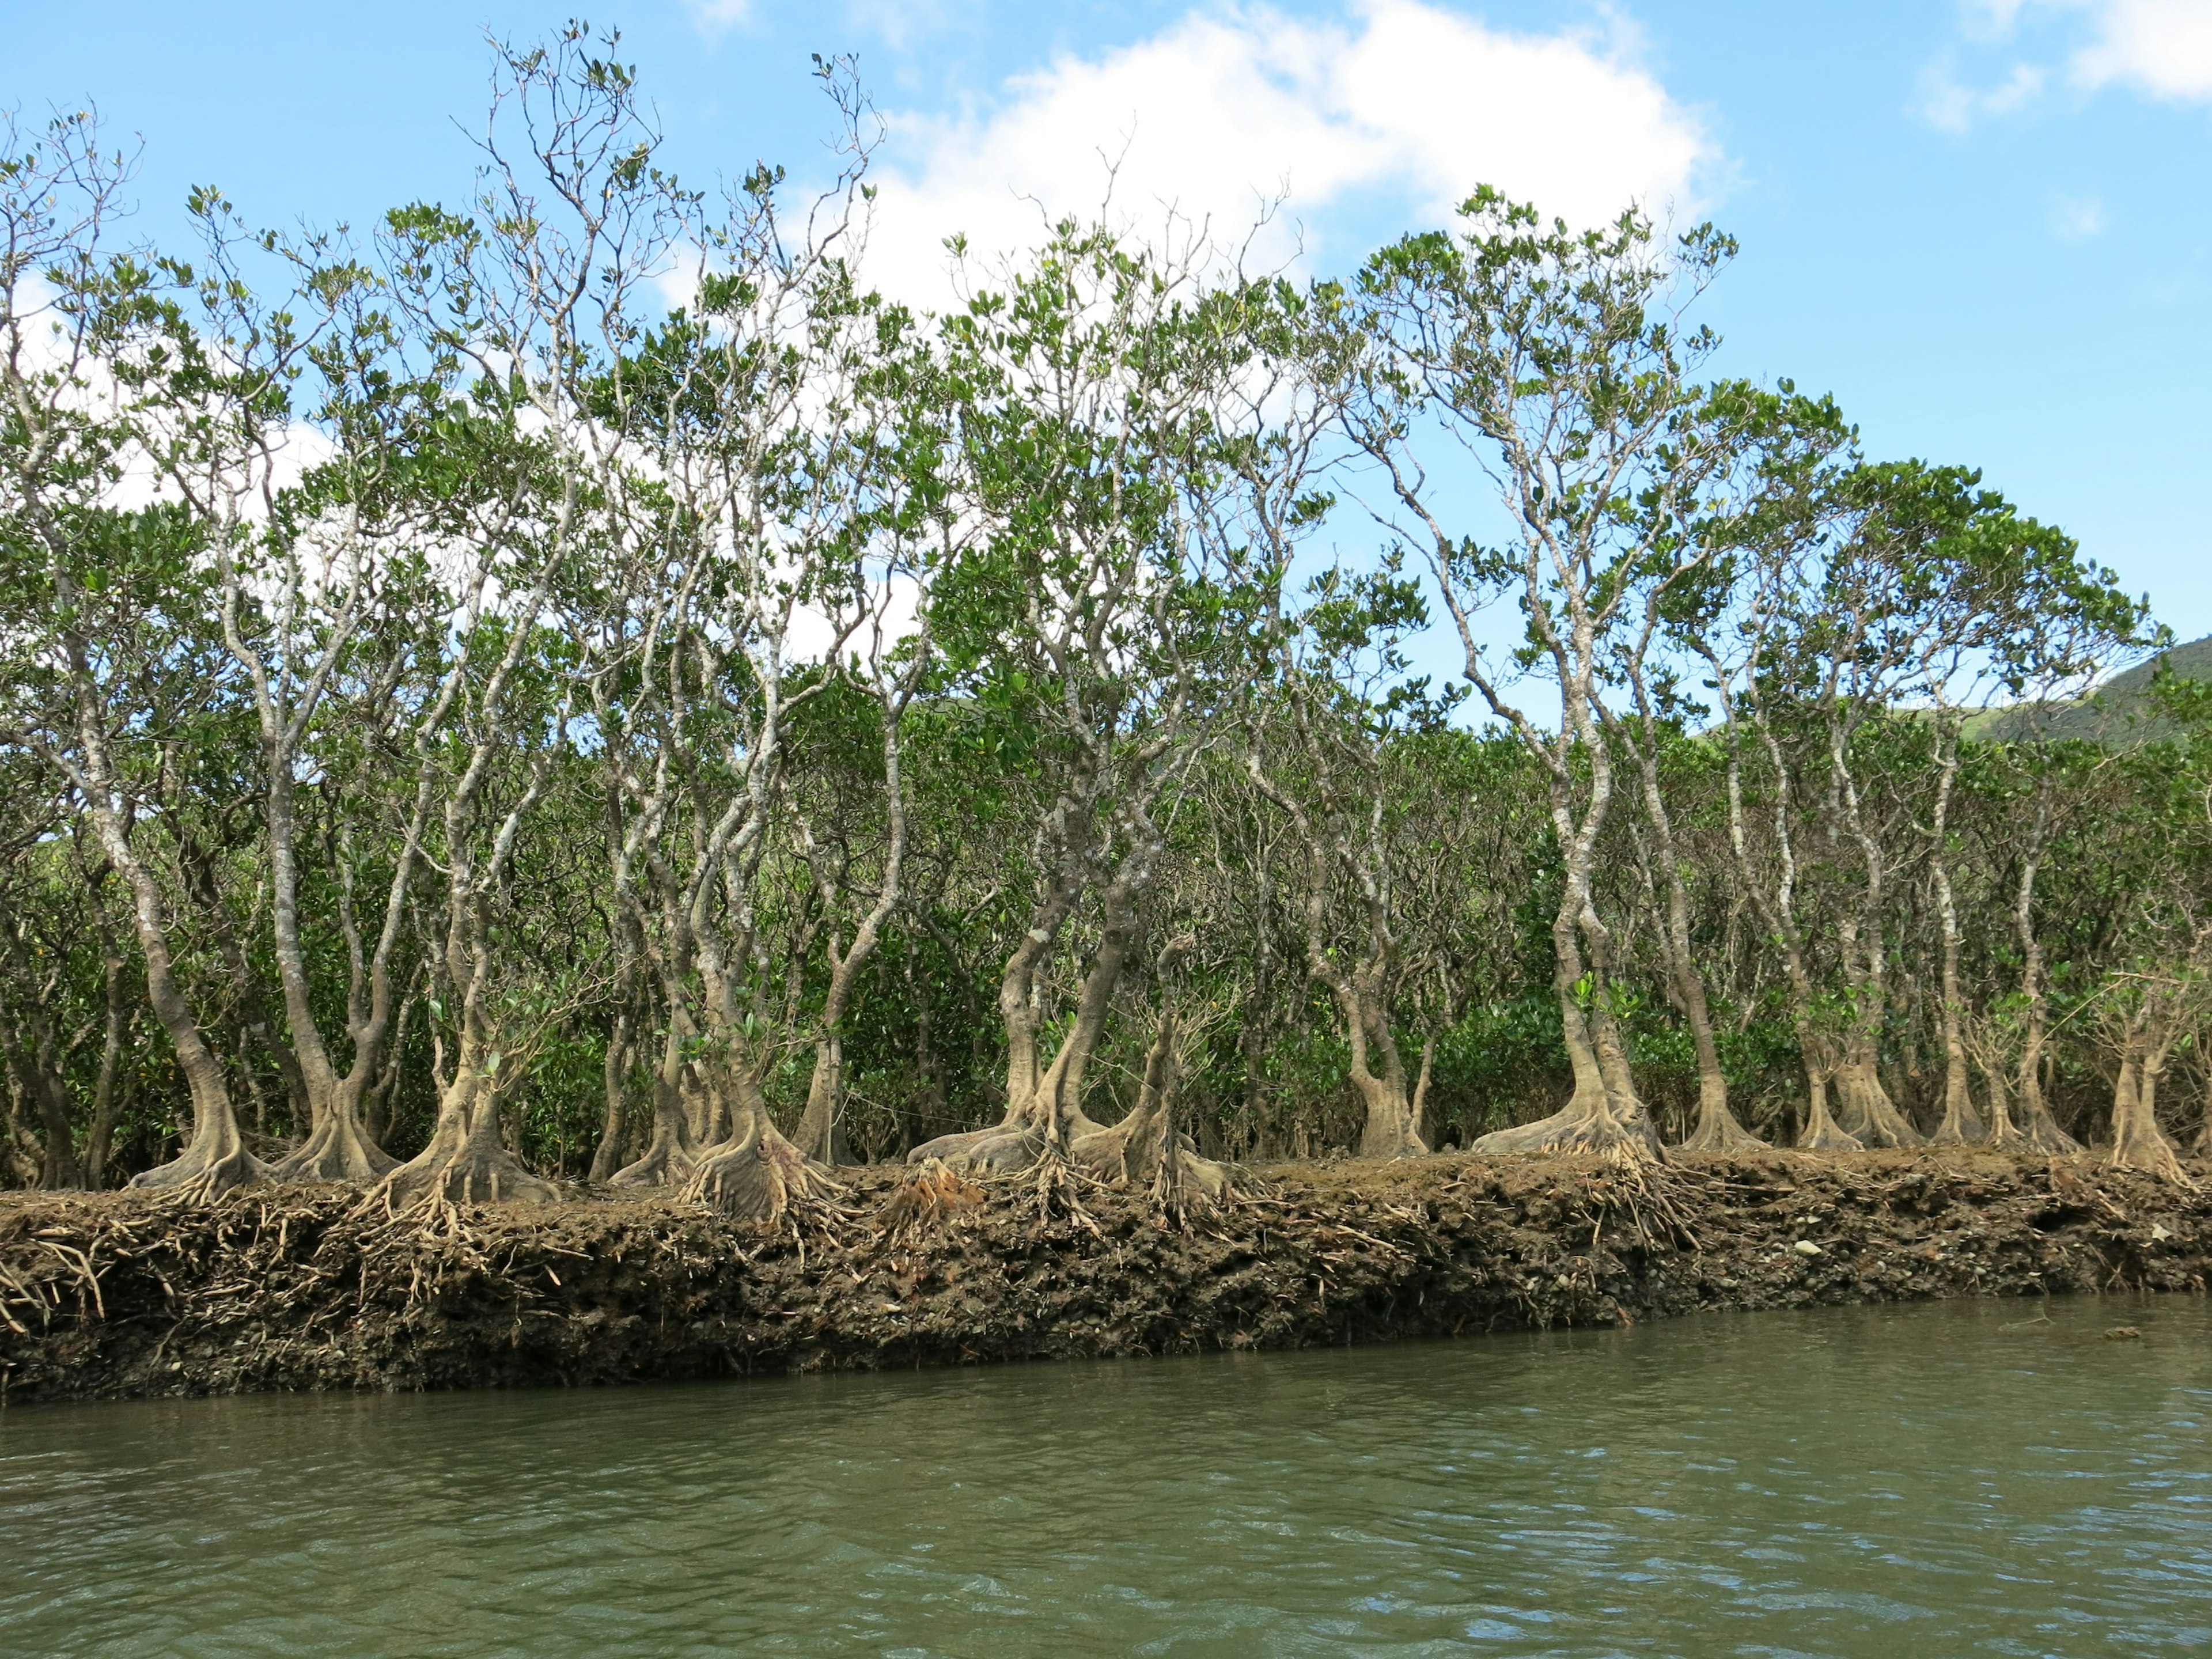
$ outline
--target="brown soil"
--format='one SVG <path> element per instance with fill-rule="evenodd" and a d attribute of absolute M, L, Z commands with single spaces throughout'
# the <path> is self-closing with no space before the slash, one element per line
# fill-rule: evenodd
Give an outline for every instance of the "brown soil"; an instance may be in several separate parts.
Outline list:
<path fill-rule="evenodd" d="M 2203 1289 L 2212 1264 L 2212 1193 L 2069 1160 L 1950 1149 L 1942 1152 L 1681 1158 L 1651 1173 L 1597 1159 L 1488 1159 L 1466 1155 L 1278 1168 L 1229 1206 L 1167 1225 L 1143 1197 L 1012 1182 L 981 1186 L 940 1171 L 923 1190 L 893 1167 L 851 1171 L 845 1197 L 769 1226 L 732 1221 L 665 1196 L 364 1213 L 357 1189 L 258 1187 L 201 1206 L 136 1193 L 0 1195 L 0 1395 L 11 1401 L 290 1389 L 571 1385 L 768 1371 L 1304 1346 L 1528 1327 L 1616 1323 L 1689 1311 L 1958 1296 Z"/>

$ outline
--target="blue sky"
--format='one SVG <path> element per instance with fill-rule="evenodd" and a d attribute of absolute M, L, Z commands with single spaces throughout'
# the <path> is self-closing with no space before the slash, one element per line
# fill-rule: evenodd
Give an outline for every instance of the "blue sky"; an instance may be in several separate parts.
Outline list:
<path fill-rule="evenodd" d="M 818 171 L 830 122 L 807 71 L 809 53 L 853 53 L 890 125 L 878 252 L 886 282 L 927 290 L 939 235 L 955 228 L 1011 240 L 1028 221 L 1020 191 L 1091 206 L 1103 187 L 1102 150 L 1124 158 L 1116 203 L 1171 200 L 1228 224 L 1278 189 L 1310 267 L 1340 267 L 1486 179 L 1575 215 L 1638 195 L 1680 216 L 1712 216 L 1742 240 L 1743 255 L 1707 302 L 1732 371 L 1835 393 L 1875 454 L 1971 463 L 2032 513 L 2069 528 L 2185 638 L 2212 634 L 2212 544 L 2201 499 L 2212 463 L 2212 0 L 1857 0 L 1850 5 L 1721 0 L 1231 5 L 634 0 L 592 21 L 620 26 L 686 174 L 738 173 L 757 157 Z M 462 201 L 487 77 L 483 30 L 529 37 L 558 26 L 568 9 L 508 3 L 0 3 L 0 100 L 31 115 L 94 100 L 112 131 L 143 136 L 140 229 L 157 240 L 178 234 L 187 185 L 216 182 L 255 220 L 360 221 L 412 197 Z"/>

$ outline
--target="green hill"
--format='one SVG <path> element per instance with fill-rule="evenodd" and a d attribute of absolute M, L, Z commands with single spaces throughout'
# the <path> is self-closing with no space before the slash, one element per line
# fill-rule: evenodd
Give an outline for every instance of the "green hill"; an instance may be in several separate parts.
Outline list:
<path fill-rule="evenodd" d="M 2139 743 L 2159 737 L 2163 720 L 2149 706 L 2148 694 L 2161 661 L 2183 678 L 2212 681 L 2212 635 L 2173 647 L 2108 678 L 2084 697 L 2063 703 L 1990 708 L 1972 718 L 1966 727 L 1968 736 L 1993 742 L 2039 737 L 2051 739 L 2078 738 L 2100 742 Z"/>

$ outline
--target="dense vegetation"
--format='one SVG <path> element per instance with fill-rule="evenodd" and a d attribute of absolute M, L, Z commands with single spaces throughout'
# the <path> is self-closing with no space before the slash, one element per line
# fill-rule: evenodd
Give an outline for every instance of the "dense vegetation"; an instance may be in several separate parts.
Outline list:
<path fill-rule="evenodd" d="M 503 52 L 477 196 L 465 213 L 411 204 L 362 238 L 254 234 L 210 191 L 191 260 L 120 239 L 128 168 L 81 115 L 8 136 L 0 191 L 0 1006 L 10 1182 L 219 1190 L 251 1179 L 384 1180 L 395 1195 L 544 1196 L 550 1176 L 678 1188 L 741 1214 L 774 1212 L 836 1163 L 930 1150 L 975 1170 L 1074 1164 L 1175 1192 L 1218 1186 L 1223 1160 L 1434 1148 L 1593 1149 L 2112 1141 L 2117 1162 L 2166 1170 L 2202 1115 L 2212 730 L 2189 682 L 2163 678 L 2154 726 L 2062 738 L 2053 714 L 2100 669 L 2162 642 L 2141 604 L 1962 467 L 1870 460 L 1831 402 L 1705 374 L 1716 343 L 1691 310 L 1733 249 L 1710 227 L 1668 240 L 1638 213 L 1582 233 L 1484 191 L 1449 230 L 1407 236 L 1340 282 L 1251 276 L 1184 225 L 1145 240 L 1073 221 L 1004 268 L 951 245 L 964 303 L 922 315 L 862 286 L 868 112 L 838 65 L 823 70 L 849 139 L 837 185 L 794 216 L 772 168 L 717 196 L 667 175 L 629 74 L 574 29 L 542 50 Z M 1455 673 L 1417 672 L 1441 638 Z"/>

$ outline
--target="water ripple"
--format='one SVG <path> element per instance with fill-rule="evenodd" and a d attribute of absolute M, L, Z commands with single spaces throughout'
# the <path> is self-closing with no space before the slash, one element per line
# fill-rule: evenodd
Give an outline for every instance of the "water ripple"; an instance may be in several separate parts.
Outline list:
<path fill-rule="evenodd" d="M 799 1654 L 1000 1659 L 1042 1655 L 1295 1656 L 2163 1656 L 2212 1645 L 2212 1314 L 2201 1301 L 2054 1304 L 2052 1322 L 2021 1329 L 1996 1304 L 1848 1310 L 1299 1355 L 774 1381 L 600 1393 L 262 1399 L 11 1410 L 0 1423 L 0 1654 L 611 1657 Z M 2141 1344 L 2098 1340 L 2118 1319 L 2145 1330 Z"/>

